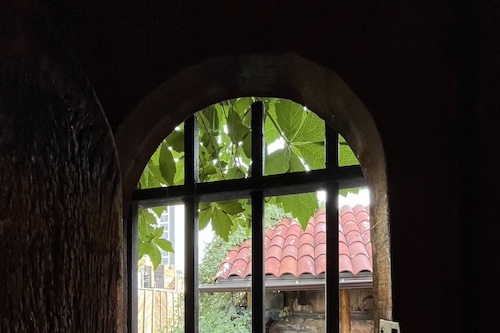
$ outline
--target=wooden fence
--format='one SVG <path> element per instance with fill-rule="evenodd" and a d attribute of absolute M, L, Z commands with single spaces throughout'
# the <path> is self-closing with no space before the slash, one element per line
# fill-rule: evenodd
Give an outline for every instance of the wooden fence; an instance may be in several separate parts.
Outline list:
<path fill-rule="evenodd" d="M 176 291 L 161 289 L 138 288 L 138 333 L 164 333 L 179 332 L 183 330 L 184 324 L 184 304 L 183 293 Z"/>

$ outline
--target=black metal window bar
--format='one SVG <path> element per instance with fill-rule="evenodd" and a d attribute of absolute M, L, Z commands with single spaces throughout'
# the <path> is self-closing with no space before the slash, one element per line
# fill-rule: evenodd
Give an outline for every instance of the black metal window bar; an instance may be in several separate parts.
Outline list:
<path fill-rule="evenodd" d="M 338 332 L 339 328 L 338 214 L 338 189 L 366 186 L 366 181 L 359 166 L 350 166 L 338 167 L 338 133 L 326 125 L 326 168 L 291 174 L 264 175 L 264 106 L 262 102 L 254 102 L 252 106 L 252 169 L 251 176 L 245 179 L 228 180 L 205 183 L 198 183 L 198 138 L 197 123 L 192 115 L 185 123 L 185 184 L 178 186 L 138 190 L 134 193 L 131 224 L 128 228 L 128 293 L 129 326 L 132 332 L 136 332 L 137 292 L 137 248 L 137 209 L 169 204 L 184 203 L 185 210 L 185 332 L 198 332 L 198 248 L 197 244 L 198 224 L 198 203 L 251 198 L 252 208 L 252 332 L 257 333 L 265 332 L 264 304 L 265 298 L 264 261 L 264 198 L 270 196 L 296 194 L 322 190 L 326 191 L 327 242 L 326 247 L 326 256 L 327 260 L 325 284 L 326 300 L 326 332 Z"/>

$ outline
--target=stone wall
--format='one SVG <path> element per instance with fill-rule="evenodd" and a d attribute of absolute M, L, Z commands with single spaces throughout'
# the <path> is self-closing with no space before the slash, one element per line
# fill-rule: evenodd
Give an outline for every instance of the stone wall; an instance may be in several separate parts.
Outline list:
<path fill-rule="evenodd" d="M 267 333 L 326 333 L 324 310 L 325 312 L 325 301 L 324 292 L 320 291 L 291 291 L 293 292 L 275 293 L 267 293 L 266 298 L 267 302 L 266 307 L 268 312 L 266 316 L 269 320 Z M 350 290 L 351 333 L 363 333 L 373 332 L 374 328 L 374 320 L 365 318 L 373 318 L 373 291 L 368 289 Z"/>
<path fill-rule="evenodd" d="M 298 317 L 288 318 L 288 321 L 283 320 L 274 322 L 269 327 L 268 333 L 326 333 L 325 320 L 323 319 L 301 318 Z M 351 320 L 351 333 L 369 333 L 373 332 L 374 324 L 373 320 Z"/>

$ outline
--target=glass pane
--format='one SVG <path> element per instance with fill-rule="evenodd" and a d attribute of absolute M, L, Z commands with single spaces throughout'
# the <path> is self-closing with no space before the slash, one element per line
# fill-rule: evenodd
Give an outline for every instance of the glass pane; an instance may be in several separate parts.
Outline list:
<path fill-rule="evenodd" d="M 251 121 L 251 104 L 256 98 L 246 97 L 221 102 L 210 106 L 196 113 L 195 116 L 198 123 L 199 137 L 199 157 L 200 165 L 199 176 L 200 182 L 207 182 L 247 178 L 249 167 L 251 159 L 251 133 L 250 129 Z"/>
<path fill-rule="evenodd" d="M 251 332 L 251 295 L 249 286 L 251 286 L 251 243 L 250 214 L 251 208 L 247 200 L 238 200 L 239 201 L 205 203 L 200 205 L 199 221 L 200 229 L 198 237 L 200 261 L 198 274 L 200 286 L 199 305 L 199 331 L 208 333 L 215 332 Z"/>
<path fill-rule="evenodd" d="M 370 202 L 369 191 L 367 187 L 341 189 L 339 195 L 339 263 L 340 285 L 341 291 L 340 296 L 341 300 L 349 299 L 349 309 L 341 308 L 344 318 L 350 318 L 351 330 L 371 332 L 374 324 L 373 319 L 374 296 L 371 286 L 373 268 L 369 206 Z"/>
<path fill-rule="evenodd" d="M 184 233 L 184 206 L 163 206 L 151 208 L 142 208 L 138 210 L 138 254 L 139 259 L 138 266 L 138 332 L 179 332 L 184 330 L 184 253 L 183 243 Z"/>
<path fill-rule="evenodd" d="M 270 175 L 321 169 L 325 169 L 325 122 L 313 112 L 309 110 L 305 107 L 289 100 L 273 98 L 265 99 L 266 110 L 265 119 L 265 131 L 264 131 L 266 150 L 265 163 L 265 174 Z"/>
<path fill-rule="evenodd" d="M 183 123 L 174 129 L 174 130 L 158 147 L 151 157 L 142 173 L 139 183 L 139 188 L 143 189 L 163 187 L 175 185 L 180 185 L 184 184 L 184 125 Z"/>
<path fill-rule="evenodd" d="M 266 281 L 266 309 L 267 319 L 271 324 L 270 331 L 287 332 L 285 331 L 325 332 L 325 289 L 324 280 L 326 264 L 326 226 L 324 210 L 320 205 L 317 193 L 306 193 L 302 194 L 267 198 L 266 213 L 266 250 L 265 259 Z"/>
<path fill-rule="evenodd" d="M 359 162 L 357 158 L 349 145 L 343 137 L 339 134 L 338 138 L 339 148 L 339 166 L 346 166 L 359 165 Z"/>

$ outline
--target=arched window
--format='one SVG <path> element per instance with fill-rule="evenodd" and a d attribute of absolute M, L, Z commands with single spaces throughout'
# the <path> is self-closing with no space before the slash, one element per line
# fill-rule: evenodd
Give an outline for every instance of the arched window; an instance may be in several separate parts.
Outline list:
<path fill-rule="evenodd" d="M 273 318 L 266 307 L 265 290 L 294 290 L 293 283 L 301 285 L 294 291 L 308 293 L 319 280 L 316 289 L 326 291 L 324 306 L 314 312 L 325 319 L 326 331 L 332 332 L 339 327 L 339 273 L 344 274 L 341 284 L 357 288 L 368 285 L 372 274 L 359 274 L 360 270 L 371 273 L 371 245 L 368 232 L 364 234 L 365 239 L 352 239 L 363 237 L 356 224 L 345 224 L 345 228 L 356 228 L 356 233 L 339 232 L 339 208 L 337 196 L 340 192 L 366 185 L 359 163 L 341 136 L 316 115 L 299 104 L 287 100 L 271 98 L 240 98 L 206 108 L 187 120 L 163 141 L 145 168 L 134 196 L 138 230 L 138 257 L 147 253 L 155 269 L 141 273 L 143 287 L 165 288 L 172 293 L 161 302 L 162 293 L 155 296 L 155 291 L 141 290 L 139 327 L 164 327 L 171 330 L 184 328 L 186 332 L 211 331 L 198 323 L 210 312 L 199 304 L 198 272 L 199 262 L 197 233 L 210 222 L 215 233 L 227 241 L 229 233 L 239 228 L 246 228 L 251 250 L 242 260 L 229 261 L 233 272 L 242 277 L 251 293 L 251 325 L 253 332 L 266 332 L 265 322 Z M 265 250 L 265 209 L 272 202 L 285 209 L 282 213 L 291 214 L 297 227 L 274 249 L 290 253 L 267 258 Z M 173 243 L 179 243 L 179 238 L 169 237 L 178 228 L 185 228 L 183 241 L 184 268 L 172 264 Z M 183 202 L 184 218 L 175 220 L 172 216 L 174 210 L 171 205 Z M 327 223 L 314 223 L 319 210 L 319 190 L 324 200 L 322 211 Z M 154 306 L 163 308 L 163 316 L 147 322 L 149 316 L 154 317 Z M 344 246 L 341 258 L 347 260 L 339 264 L 339 245 Z M 179 293 L 182 285 L 185 289 L 184 303 Z M 222 287 L 237 290 L 226 282 Z M 297 236 L 308 229 L 304 237 Z M 291 284 L 290 277 L 295 277 Z"/>
<path fill-rule="evenodd" d="M 384 155 L 382 145 L 374 123 L 365 107 L 343 81 L 331 71 L 292 54 L 275 56 L 236 56 L 216 58 L 184 70 L 167 81 L 154 92 L 149 95 L 128 117 L 116 134 L 116 138 L 122 169 L 124 185 L 124 203 L 127 208 L 144 166 L 160 142 L 180 123 L 190 115 L 208 105 L 238 96 L 278 96 L 291 99 L 306 105 L 316 112 L 330 126 L 338 130 L 347 140 L 361 163 L 363 174 L 371 189 L 371 205 L 370 210 L 373 259 L 375 302 L 375 326 L 379 318 L 392 319 L 389 228 L 387 216 L 387 200 Z M 130 282 L 135 271 L 131 269 L 132 247 L 137 230 L 132 230 L 134 223 L 128 223 L 128 291 L 134 288 Z M 134 315 L 131 309 L 135 303 L 129 296 L 129 328 Z M 175 192 L 168 188 L 157 191 L 169 196 Z M 200 184 L 199 188 L 209 188 L 214 184 Z M 339 180 L 333 176 L 329 179 L 334 182 Z M 186 233 L 186 237 L 196 237 L 190 233 Z M 302 177 L 290 177 L 298 181 Z"/>

